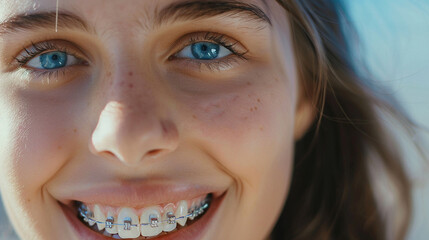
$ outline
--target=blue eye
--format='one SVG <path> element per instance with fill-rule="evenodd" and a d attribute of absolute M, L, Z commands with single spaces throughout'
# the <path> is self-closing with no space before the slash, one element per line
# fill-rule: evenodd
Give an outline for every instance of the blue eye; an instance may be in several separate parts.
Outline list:
<path fill-rule="evenodd" d="M 232 52 L 219 44 L 208 42 L 197 42 L 199 43 L 194 43 L 186 47 L 176 54 L 177 57 L 182 58 L 188 58 L 200 60 L 212 60 L 220 58 L 222 58 L 231 54 Z"/>
<path fill-rule="evenodd" d="M 46 70 L 62 68 L 71 65 L 78 63 L 78 61 L 75 57 L 64 52 L 58 51 L 51 51 L 53 52 L 44 53 L 39 55 L 28 61 L 27 65 L 30 67 L 38 69 L 48 69 Z"/>
<path fill-rule="evenodd" d="M 200 43 L 195 43 L 191 45 L 192 54 L 196 59 L 209 60 L 218 58 L 220 46 L 217 44 L 210 43 L 206 42 L 202 42 Z"/>

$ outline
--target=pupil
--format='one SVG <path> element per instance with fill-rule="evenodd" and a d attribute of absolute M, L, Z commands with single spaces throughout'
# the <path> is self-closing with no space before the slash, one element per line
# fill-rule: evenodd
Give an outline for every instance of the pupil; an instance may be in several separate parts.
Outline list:
<path fill-rule="evenodd" d="M 47 53 L 40 55 L 40 60 L 41 66 L 45 69 L 54 69 L 61 68 L 65 66 L 66 66 L 67 60 L 67 54 L 63 52 L 54 52 L 52 53 Z"/>
<path fill-rule="evenodd" d="M 196 43 L 192 45 L 192 54 L 196 59 L 205 60 L 212 60 L 217 58 L 219 54 L 219 50 L 220 48 L 219 44 L 212 43 L 208 42 L 199 42 L 201 43 Z"/>

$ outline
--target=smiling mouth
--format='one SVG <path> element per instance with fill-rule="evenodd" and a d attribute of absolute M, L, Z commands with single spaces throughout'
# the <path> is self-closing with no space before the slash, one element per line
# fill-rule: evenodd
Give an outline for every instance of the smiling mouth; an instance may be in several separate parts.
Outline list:
<path fill-rule="evenodd" d="M 151 206 L 140 209 L 129 208 L 127 207 L 116 208 L 108 206 L 103 206 L 95 204 L 87 204 L 80 202 L 75 202 L 75 206 L 77 210 L 78 217 L 89 229 L 98 234 L 115 239 L 148 239 L 157 238 L 160 236 L 164 236 L 188 227 L 201 219 L 209 209 L 212 201 L 213 195 L 208 193 L 208 195 L 190 200 L 183 200 L 176 203 L 169 203 L 162 206 Z"/>

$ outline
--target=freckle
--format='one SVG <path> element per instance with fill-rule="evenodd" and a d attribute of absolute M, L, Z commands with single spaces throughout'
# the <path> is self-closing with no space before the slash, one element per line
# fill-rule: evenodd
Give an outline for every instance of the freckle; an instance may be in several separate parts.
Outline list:
<path fill-rule="evenodd" d="M 247 85 L 250 86 L 252 85 L 251 82 L 247 82 Z"/>
<path fill-rule="evenodd" d="M 258 109 L 255 105 L 254 110 L 256 111 Z"/>
<path fill-rule="evenodd" d="M 129 84 L 128 86 L 129 88 L 133 88 L 135 86 L 133 84 Z"/>
<path fill-rule="evenodd" d="M 192 115 L 193 118 L 196 119 L 197 119 L 196 115 Z"/>
<path fill-rule="evenodd" d="M 250 111 L 253 112 L 253 108 L 251 108 Z"/>
<path fill-rule="evenodd" d="M 133 76 L 133 72 L 131 70 L 128 74 L 129 76 Z"/>
<path fill-rule="evenodd" d="M 110 71 L 109 73 L 108 71 L 107 76 L 110 77 L 112 73 Z"/>
<path fill-rule="evenodd" d="M 31 199 L 29 198 L 26 199 L 27 202 L 31 202 Z"/>
<path fill-rule="evenodd" d="M 262 127 L 260 127 L 260 131 L 263 131 L 265 129 Z"/>
<path fill-rule="evenodd" d="M 260 103 L 261 103 L 261 101 L 258 97 L 257 101 Z"/>
<path fill-rule="evenodd" d="M 77 133 L 77 129 L 74 129 L 73 132 L 76 133 Z"/>
<path fill-rule="evenodd" d="M 62 146 L 58 146 L 57 149 L 60 150 L 62 149 Z"/>

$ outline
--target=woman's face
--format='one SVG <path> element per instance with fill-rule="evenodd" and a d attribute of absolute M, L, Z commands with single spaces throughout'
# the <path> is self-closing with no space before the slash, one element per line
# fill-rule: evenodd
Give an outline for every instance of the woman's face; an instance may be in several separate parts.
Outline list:
<path fill-rule="evenodd" d="M 284 10 L 275 1 L 245 0 L 236 2 L 164 0 L 127 1 L 115 0 L 60 0 L 57 32 L 55 32 L 55 0 L 0 0 L 0 184 L 2 196 L 10 218 L 18 233 L 24 239 L 78 239 L 104 239 L 103 232 L 112 237 L 134 238 L 138 235 L 160 236 L 164 239 L 261 239 L 267 237 L 277 218 L 287 195 L 291 174 L 294 140 L 304 133 L 310 114 L 300 97 L 289 26 Z M 207 209 L 192 221 L 189 212 L 206 197 L 209 204 Z M 88 212 L 80 211 L 98 221 L 92 228 L 80 217 L 78 208 L 86 206 Z M 105 224 L 114 221 L 112 226 Z"/>

